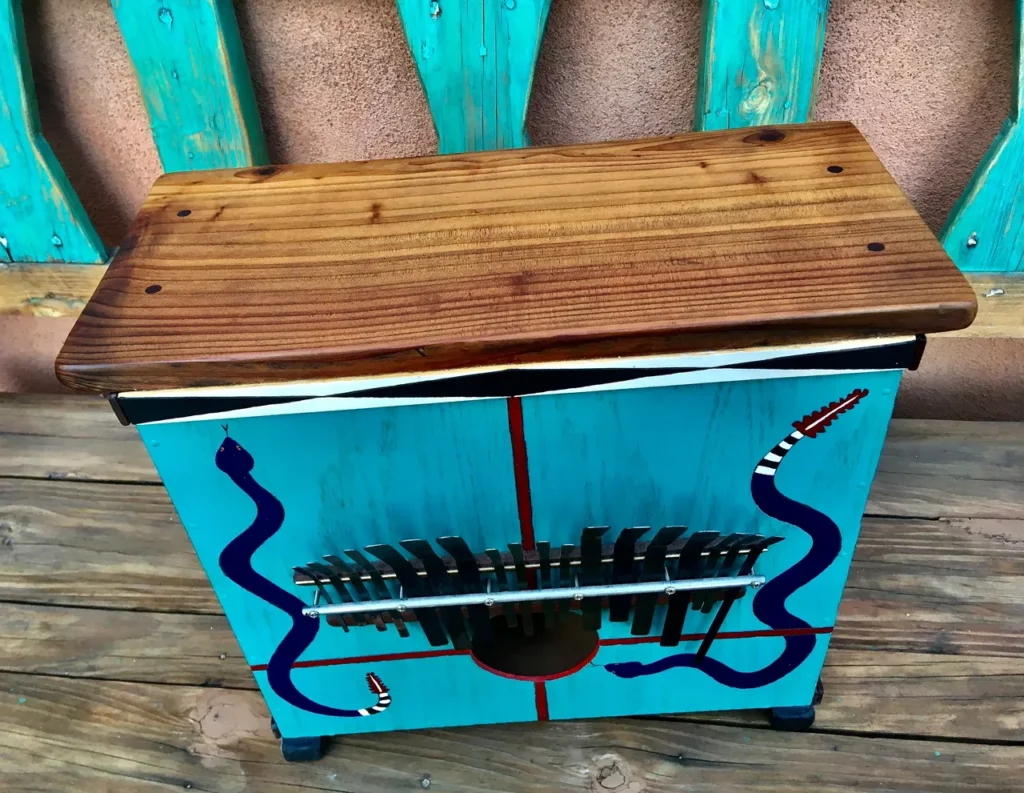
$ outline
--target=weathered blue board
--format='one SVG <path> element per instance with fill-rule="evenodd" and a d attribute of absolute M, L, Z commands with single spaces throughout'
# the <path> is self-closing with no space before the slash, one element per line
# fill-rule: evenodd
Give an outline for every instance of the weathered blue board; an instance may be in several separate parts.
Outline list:
<path fill-rule="evenodd" d="M 549 719 L 807 705 L 820 672 L 900 378 L 899 369 L 830 370 L 814 358 L 813 368 L 691 368 L 675 364 L 670 374 L 516 397 L 347 399 L 324 386 L 303 400 L 283 391 L 248 408 L 223 410 L 227 389 L 192 392 L 209 396 L 209 412 L 140 424 L 140 430 L 284 737 Z M 661 647 L 657 640 L 665 609 L 659 606 L 651 636 L 631 636 L 629 623 L 602 620 L 596 653 L 581 665 L 543 678 L 516 678 L 487 670 L 468 648 L 432 646 L 416 621 L 407 623 L 409 637 L 368 624 L 344 630 L 306 617 L 294 621 L 276 593 L 309 605 L 314 591 L 293 582 L 293 567 L 368 544 L 460 534 L 475 551 L 527 540 L 576 543 L 584 526 L 660 526 L 675 524 L 697 531 L 762 533 L 783 538 L 761 556 L 754 570 L 769 582 L 736 602 L 701 668 L 692 657 L 714 614 L 688 611 L 679 646 Z M 174 416 L 175 392 L 135 397 L 134 402 Z M 827 432 L 812 432 L 806 419 L 831 409 Z M 779 463 L 770 456 L 787 438 L 792 447 Z M 283 672 L 272 659 L 286 654 L 295 651 Z M 782 503 L 786 520 L 765 514 Z M 797 443 L 794 421 L 808 432 Z M 834 530 L 835 547 L 819 539 Z M 517 446 L 525 443 L 525 459 L 517 461 Z"/>

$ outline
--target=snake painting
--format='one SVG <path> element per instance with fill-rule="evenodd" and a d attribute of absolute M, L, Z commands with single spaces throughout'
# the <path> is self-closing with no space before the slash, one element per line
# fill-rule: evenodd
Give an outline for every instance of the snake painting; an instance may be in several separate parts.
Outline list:
<path fill-rule="evenodd" d="M 753 615 L 770 628 L 779 631 L 809 629 L 810 625 L 787 610 L 786 601 L 792 594 L 815 579 L 833 563 L 841 549 L 841 534 L 835 523 L 826 515 L 816 509 L 787 497 L 777 489 L 775 477 L 778 468 L 797 443 L 805 438 L 815 438 L 843 413 L 851 409 L 869 393 L 866 389 L 856 389 L 844 398 L 823 407 L 793 424 L 794 430 L 758 461 L 751 478 L 751 493 L 756 506 L 769 517 L 790 524 L 808 535 L 813 543 L 807 553 L 791 567 L 771 579 L 760 588 L 753 601 Z M 785 635 L 785 646 L 779 657 L 758 671 L 740 671 L 712 658 L 699 659 L 696 653 L 673 654 L 650 663 L 632 662 L 612 663 L 604 666 L 605 670 L 621 678 L 634 678 L 658 673 L 674 668 L 697 668 L 719 683 L 733 688 L 750 689 L 768 685 L 784 677 L 806 660 L 814 649 L 817 637 L 812 634 Z"/>
<path fill-rule="evenodd" d="M 368 708 L 344 709 L 328 706 L 314 701 L 299 691 L 291 678 L 292 666 L 315 639 L 321 622 L 303 615 L 304 602 L 255 571 L 252 565 L 252 557 L 282 526 L 285 515 L 284 508 L 277 498 L 255 481 L 252 475 L 255 460 L 238 442 L 226 435 L 216 454 L 215 463 L 253 502 L 256 508 L 256 516 L 251 525 L 228 543 L 219 556 L 220 568 L 229 579 L 242 588 L 288 615 L 292 622 L 290 629 L 273 653 L 266 667 L 267 680 L 274 693 L 287 703 L 312 713 L 329 716 L 346 717 L 368 716 L 383 712 L 391 703 L 390 693 L 377 675 L 371 673 L 366 676 L 369 690 L 377 696 L 377 702 Z"/>

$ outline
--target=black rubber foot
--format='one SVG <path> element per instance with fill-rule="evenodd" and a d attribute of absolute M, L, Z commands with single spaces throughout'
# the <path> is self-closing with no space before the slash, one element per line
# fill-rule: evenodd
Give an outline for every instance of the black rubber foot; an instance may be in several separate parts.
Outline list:
<path fill-rule="evenodd" d="M 276 739 L 281 739 L 281 734 L 275 720 L 272 718 L 270 722 L 270 728 L 273 735 Z"/>
<path fill-rule="evenodd" d="M 820 678 L 817 682 L 813 699 L 811 705 L 815 706 L 819 704 L 823 701 L 824 694 L 824 690 L 823 685 Z"/>
<path fill-rule="evenodd" d="M 316 761 L 322 758 L 325 750 L 326 740 L 322 737 L 313 737 L 309 738 L 281 738 L 281 745 L 282 755 L 287 762 L 309 762 Z"/>
<path fill-rule="evenodd" d="M 805 731 L 813 725 L 815 718 L 815 710 L 813 706 L 806 706 L 802 707 L 784 707 L 772 708 L 768 717 L 772 728 L 781 731 Z"/>

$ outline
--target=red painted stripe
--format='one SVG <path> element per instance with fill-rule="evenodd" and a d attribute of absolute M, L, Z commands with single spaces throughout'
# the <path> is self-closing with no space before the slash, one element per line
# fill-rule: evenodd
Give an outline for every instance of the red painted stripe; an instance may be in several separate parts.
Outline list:
<path fill-rule="evenodd" d="M 549 713 L 545 682 L 537 682 L 534 684 L 535 692 L 535 698 L 537 713 L 537 717 L 538 721 L 549 721 Z"/>
<path fill-rule="evenodd" d="M 721 632 L 716 635 L 715 639 L 736 639 L 829 634 L 834 631 L 832 627 L 825 628 L 809 628 L 782 630 L 768 630 L 733 632 Z M 632 637 L 617 639 L 604 639 L 599 641 L 600 646 L 628 645 L 659 642 L 661 636 L 645 636 L 643 637 Z M 702 640 L 706 634 L 683 634 L 680 638 L 681 642 Z"/>
<path fill-rule="evenodd" d="M 293 664 L 292 668 L 303 668 L 364 663 L 410 660 L 451 656 L 472 655 L 469 649 L 445 649 L 413 652 L 302 661 Z M 833 632 L 833 627 L 781 630 L 769 630 L 734 632 L 720 632 L 715 639 L 735 639 L 829 634 Z M 609 646 L 651 643 L 660 641 L 660 636 L 647 636 L 599 640 L 598 646 Z M 685 634 L 680 637 L 680 641 L 696 641 L 704 638 L 704 634 Z M 251 671 L 266 671 L 267 664 L 251 665 Z M 576 671 L 592 659 L 588 659 L 572 672 Z M 494 671 L 482 664 L 481 668 Z"/>
<path fill-rule="evenodd" d="M 293 664 L 292 669 L 364 663 L 407 660 L 464 655 L 470 654 L 470 649 L 448 649 L 439 650 L 360 656 L 341 658 L 300 661 Z M 253 671 L 265 671 L 267 667 L 266 663 L 249 667 Z"/>
<path fill-rule="evenodd" d="M 523 549 L 528 550 L 535 550 L 535 544 L 527 453 L 521 399 L 517 397 L 510 397 L 507 401 L 508 420 L 511 443 L 517 502 Z"/>

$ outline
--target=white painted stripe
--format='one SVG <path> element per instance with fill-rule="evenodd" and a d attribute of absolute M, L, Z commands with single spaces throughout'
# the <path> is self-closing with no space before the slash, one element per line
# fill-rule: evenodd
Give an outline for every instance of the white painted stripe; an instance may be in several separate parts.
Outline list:
<path fill-rule="evenodd" d="M 381 398 L 371 397 L 319 397 L 302 401 L 168 419 L 145 424 L 163 424 L 202 421 L 220 421 L 259 416 L 284 415 L 407 406 L 504 399 L 504 397 Z M 687 373 L 646 377 L 630 381 L 554 391 L 544 391 L 538 396 L 667 387 L 698 384 L 736 382 L 844 374 L 867 373 L 880 370 L 809 370 L 710 369 Z M 160 396 L 184 395 L 184 392 L 165 392 Z"/>
<path fill-rule="evenodd" d="M 779 442 L 778 446 L 782 448 L 787 451 L 792 448 L 792 444 L 784 440 Z"/>
<path fill-rule="evenodd" d="M 755 473 L 770 476 L 774 476 L 776 472 L 776 469 L 760 465 L 755 468 Z"/>
<path fill-rule="evenodd" d="M 369 711 L 365 709 L 359 709 L 358 712 L 361 716 L 366 716 L 371 715 Z"/>
<path fill-rule="evenodd" d="M 803 438 L 805 436 L 798 430 L 794 430 L 789 437 L 794 439 L 794 442 Z"/>
<path fill-rule="evenodd" d="M 765 455 L 763 459 L 776 463 L 780 462 L 783 458 L 779 455 L 772 452 L 770 452 Z"/>

